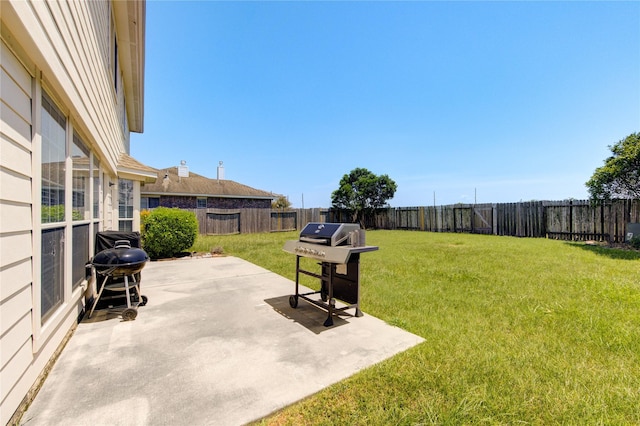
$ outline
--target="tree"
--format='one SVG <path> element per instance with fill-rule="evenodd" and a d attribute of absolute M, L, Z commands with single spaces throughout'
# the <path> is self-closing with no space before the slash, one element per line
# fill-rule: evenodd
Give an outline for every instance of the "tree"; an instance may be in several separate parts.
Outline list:
<path fill-rule="evenodd" d="M 287 209 L 291 207 L 291 203 L 290 202 L 286 197 L 281 195 L 276 200 L 272 202 L 272 209 Z"/>
<path fill-rule="evenodd" d="M 614 198 L 640 198 L 640 133 L 633 133 L 609 148 L 613 155 L 607 158 L 604 165 L 596 169 L 592 177 L 586 184 L 592 200 L 608 200 Z"/>
<path fill-rule="evenodd" d="M 359 223 L 364 228 L 364 219 L 380 208 L 386 205 L 387 201 L 393 197 L 397 188 L 396 184 L 387 174 L 378 176 L 364 168 L 356 168 L 349 173 L 344 175 L 339 183 L 339 188 L 332 193 L 332 208 L 347 209 L 353 214 L 353 221 Z"/>

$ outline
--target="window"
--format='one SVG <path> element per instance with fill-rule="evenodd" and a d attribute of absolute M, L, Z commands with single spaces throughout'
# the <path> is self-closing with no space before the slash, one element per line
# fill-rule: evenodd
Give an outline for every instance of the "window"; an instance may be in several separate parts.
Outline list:
<path fill-rule="evenodd" d="M 197 208 L 207 208 L 207 199 L 205 198 L 197 198 Z"/>
<path fill-rule="evenodd" d="M 42 250 L 41 277 L 42 286 L 41 293 L 41 320 L 43 324 L 51 315 L 57 307 L 61 306 L 63 300 L 64 268 L 64 263 L 65 235 L 64 228 L 55 228 L 42 231 Z"/>
<path fill-rule="evenodd" d="M 160 206 L 160 198 L 158 197 L 141 197 L 141 209 L 152 209 Z"/>
<path fill-rule="evenodd" d="M 41 177 L 42 188 L 41 193 L 42 202 L 41 211 L 41 219 L 43 224 L 62 222 L 65 220 L 65 163 L 67 155 L 66 144 L 66 119 L 46 94 L 43 94 L 42 103 L 41 134 L 42 138 Z M 41 234 L 41 320 L 43 324 L 63 302 L 64 290 L 65 229 L 61 226 L 44 229 Z"/>
<path fill-rule="evenodd" d="M 90 158 L 89 151 L 79 137 L 74 133 L 71 149 L 71 154 L 73 166 L 72 177 L 72 189 L 73 193 L 72 202 L 72 217 L 73 221 L 90 219 L 89 199 Z"/>
<path fill-rule="evenodd" d="M 90 198 L 90 185 L 91 173 L 90 152 L 78 135 L 74 132 L 71 148 L 72 170 L 72 219 L 74 222 L 91 219 Z M 90 260 L 89 241 L 90 224 L 74 224 L 72 232 L 72 288 L 75 289 L 86 279 L 87 271 L 85 265 Z"/>
<path fill-rule="evenodd" d="M 101 197 L 100 195 L 101 191 L 100 168 L 100 164 L 98 159 L 97 159 L 94 154 L 93 163 L 92 175 L 93 179 L 93 218 L 96 219 L 100 218 L 100 209 Z"/>
<path fill-rule="evenodd" d="M 66 119 L 47 96 L 43 94 L 42 105 L 42 162 L 41 166 L 42 180 L 42 208 L 41 215 L 42 223 L 48 223 L 61 222 L 65 220 L 65 172 L 66 150 Z"/>
<path fill-rule="evenodd" d="M 119 179 L 119 231 L 132 231 L 133 227 L 133 181 L 125 179 Z"/>
<path fill-rule="evenodd" d="M 85 265 L 90 261 L 89 240 L 90 224 L 82 224 L 73 226 L 72 239 L 72 288 L 75 289 L 87 278 L 87 269 Z"/>
<path fill-rule="evenodd" d="M 111 47 L 111 71 L 113 75 L 114 88 L 117 94 L 118 91 L 118 50 L 116 33 L 115 22 L 112 14 L 111 19 L 110 33 Z"/>

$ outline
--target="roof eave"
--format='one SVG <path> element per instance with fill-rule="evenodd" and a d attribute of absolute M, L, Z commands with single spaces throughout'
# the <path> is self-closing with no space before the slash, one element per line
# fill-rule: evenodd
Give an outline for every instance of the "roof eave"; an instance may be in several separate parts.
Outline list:
<path fill-rule="evenodd" d="M 119 52 L 119 61 L 124 77 L 124 86 L 128 121 L 130 131 L 142 133 L 144 128 L 144 87 L 145 53 L 146 9 L 146 1 L 112 1 L 117 32 Z"/>
<path fill-rule="evenodd" d="M 118 167 L 117 171 L 119 176 L 117 177 L 128 178 L 135 180 L 142 181 L 145 183 L 154 183 L 157 179 L 157 174 L 150 172 L 129 168 Z"/>

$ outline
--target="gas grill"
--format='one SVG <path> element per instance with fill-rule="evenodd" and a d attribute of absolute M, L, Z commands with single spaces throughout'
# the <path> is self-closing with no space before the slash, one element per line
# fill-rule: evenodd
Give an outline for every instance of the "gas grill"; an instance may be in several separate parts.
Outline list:
<path fill-rule="evenodd" d="M 348 309 L 355 309 L 355 318 L 363 315 L 359 306 L 359 293 L 360 279 L 359 262 L 361 253 L 378 250 L 378 246 L 366 246 L 365 241 L 365 231 L 357 224 L 335 223 L 316 223 L 312 222 L 307 224 L 301 232 L 298 240 L 286 241 L 283 250 L 296 255 L 296 273 L 295 294 L 290 296 L 289 303 L 292 308 L 297 308 L 299 299 L 301 298 L 327 311 L 329 316 L 323 325 L 327 327 L 333 325 L 333 316 L 343 313 Z M 321 290 L 302 294 L 299 291 L 299 277 L 301 273 L 321 280 Z M 320 261 L 320 274 L 300 268 L 300 257 L 310 258 Z M 334 305 L 336 300 L 344 302 L 346 306 L 338 308 Z"/>

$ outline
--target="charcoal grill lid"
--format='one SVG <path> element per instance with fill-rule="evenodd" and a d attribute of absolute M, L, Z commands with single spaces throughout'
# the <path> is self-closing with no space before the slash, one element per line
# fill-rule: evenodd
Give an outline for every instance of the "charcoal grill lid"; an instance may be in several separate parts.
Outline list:
<path fill-rule="evenodd" d="M 136 265 L 144 263 L 150 259 L 144 250 L 137 248 L 112 248 L 101 251 L 94 256 L 92 263 L 95 267 L 108 266 L 119 266 Z"/>

